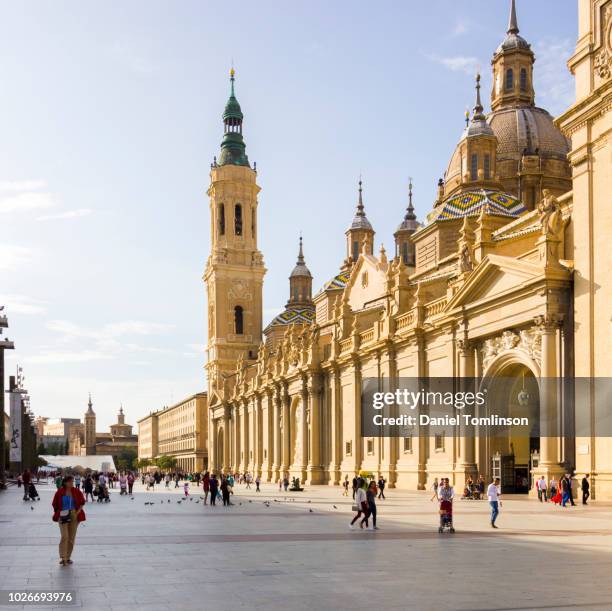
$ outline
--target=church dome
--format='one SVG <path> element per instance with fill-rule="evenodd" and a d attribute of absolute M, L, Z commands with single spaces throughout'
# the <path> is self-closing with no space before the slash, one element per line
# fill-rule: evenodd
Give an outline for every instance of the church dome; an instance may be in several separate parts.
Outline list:
<path fill-rule="evenodd" d="M 569 141 L 553 123 L 553 117 L 544 109 L 528 106 L 507 108 L 494 111 L 486 118 L 498 140 L 497 156 L 499 160 L 511 159 L 519 162 L 524 152 L 533 153 L 537 150 L 542 157 L 556 158 L 565 160 L 570 149 Z"/>
<path fill-rule="evenodd" d="M 516 218 L 527 211 L 522 202 L 517 198 L 511 195 L 497 190 L 485 189 L 475 189 L 470 191 L 460 193 L 449 198 L 430 216 L 429 221 L 438 220 L 453 220 L 458 218 L 478 216 L 484 210 L 485 214 L 505 217 Z"/>
<path fill-rule="evenodd" d="M 496 50 L 495 54 L 503 53 L 505 51 L 516 49 L 521 49 L 530 50 L 530 44 L 522 37 L 517 33 L 513 32 L 509 32 L 503 41 Z"/>

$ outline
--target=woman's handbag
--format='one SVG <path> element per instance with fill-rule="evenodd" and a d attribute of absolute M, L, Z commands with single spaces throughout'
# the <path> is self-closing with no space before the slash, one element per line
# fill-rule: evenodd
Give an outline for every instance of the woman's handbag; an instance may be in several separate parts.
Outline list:
<path fill-rule="evenodd" d="M 357 505 L 353 504 L 352 506 L 352 510 L 353 512 L 357 512 L 360 511 L 359 507 Z"/>
<path fill-rule="evenodd" d="M 70 523 L 72 520 L 72 518 L 70 510 L 61 510 L 60 513 L 59 522 L 62 523 Z"/>

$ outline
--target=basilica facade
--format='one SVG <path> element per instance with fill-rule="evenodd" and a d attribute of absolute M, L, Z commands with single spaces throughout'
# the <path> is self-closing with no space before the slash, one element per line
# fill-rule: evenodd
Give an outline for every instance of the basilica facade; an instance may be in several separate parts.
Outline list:
<path fill-rule="evenodd" d="M 301 240 L 284 310 L 263 329 L 262 295 L 265 266 L 258 245 L 258 174 L 249 162 L 242 133 L 243 115 L 235 94 L 233 70 L 230 96 L 223 115 L 225 130 L 220 154 L 211 165 L 210 202 L 211 251 L 204 275 L 208 297 L 209 468 L 217 471 L 240 470 L 258 474 L 266 481 L 276 481 L 286 473 L 310 484 L 336 484 L 362 470 L 384 475 L 390 485 L 421 490 L 430 486 L 434 477 L 449 476 L 460 487 L 470 475 L 502 473 L 506 487 L 526 492 L 535 478 L 557 476 L 569 470 L 591 474 L 594 498 L 612 498 L 612 446 L 598 429 L 595 393 L 581 394 L 562 380 L 610 375 L 612 281 L 608 272 L 612 251 L 612 209 L 610 205 L 612 68 L 612 0 L 579 0 L 579 40 L 569 66 L 576 79 L 576 102 L 557 120 L 537 105 L 533 79 L 535 55 L 520 30 L 513 0 L 506 34 L 492 56 L 493 85 L 489 112 L 485 111 L 479 77 L 475 80 L 475 105 L 438 187 L 438 195 L 426 219 L 417 220 L 409 191 L 407 207 L 394 235 L 394 253 L 375 248 L 375 231 L 368 219 L 360 182 L 354 218 L 345 233 L 346 257 L 315 296 Z M 400 437 L 365 437 L 361 426 L 363 380 L 376 380 L 381 389 L 394 390 L 403 378 L 437 377 L 492 379 L 503 377 L 517 381 L 493 399 L 510 413 L 520 410 L 526 378 L 540 390 L 529 395 L 540 421 L 520 436 L 492 436 L 472 425 L 455 426 L 444 435 L 430 435 L 426 426 Z M 561 380 L 560 384 L 541 384 L 549 379 Z"/>

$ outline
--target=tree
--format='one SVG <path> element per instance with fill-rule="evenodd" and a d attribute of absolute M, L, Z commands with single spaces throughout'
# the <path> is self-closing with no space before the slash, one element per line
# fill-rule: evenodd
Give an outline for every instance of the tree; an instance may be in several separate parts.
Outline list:
<path fill-rule="evenodd" d="M 172 457 L 165 455 L 161 455 L 156 461 L 157 466 L 163 470 L 170 470 L 176 467 L 177 461 L 176 457 Z"/>
<path fill-rule="evenodd" d="M 137 457 L 137 453 L 134 449 L 130 448 L 123 448 L 119 453 L 117 457 L 117 468 L 121 471 L 125 471 L 130 469 L 133 467 L 134 461 Z"/>
<path fill-rule="evenodd" d="M 37 449 L 37 454 L 39 455 L 48 453 L 43 442 L 41 440 L 40 442 Z"/>
<path fill-rule="evenodd" d="M 137 459 L 136 464 L 138 469 L 144 469 L 150 465 L 151 463 L 150 459 L 143 458 L 141 459 Z"/>

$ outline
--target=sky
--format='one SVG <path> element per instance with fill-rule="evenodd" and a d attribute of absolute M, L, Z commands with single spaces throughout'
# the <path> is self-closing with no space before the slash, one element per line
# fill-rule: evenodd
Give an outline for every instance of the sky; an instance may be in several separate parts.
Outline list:
<path fill-rule="evenodd" d="M 208 181 L 210 163 L 219 150 L 223 130 L 221 114 L 229 93 L 228 71 L 233 61 L 236 72 L 236 92 L 245 116 L 243 130 L 249 159 L 256 162 L 260 187 L 259 243 L 267 268 L 264 289 L 264 325 L 283 308 L 288 296 L 288 276 L 295 262 L 300 230 L 315 291 L 336 273 L 345 255 L 344 233 L 354 213 L 359 175 L 363 178 L 364 202 L 378 242 L 392 252 L 394 231 L 406 208 L 408 178 L 413 177 L 416 212 L 422 220 L 431 208 L 437 185 L 462 131 L 465 108 L 474 106 L 474 74 L 481 69 L 487 107 L 491 85 L 490 60 L 508 25 L 509 0 L 351 1 L 261 2 L 163 1 L 1 1 L 0 9 L 0 304 L 4 304 L 16 350 L 7 352 L 7 376 L 21 364 L 35 414 L 51 417 L 81 417 L 91 392 L 100 430 L 106 430 L 123 404 L 128 423 L 205 388 L 206 307 L 202 276 L 209 249 Z M 573 80 L 566 67 L 577 37 L 576 0 L 517 0 L 519 28 L 535 52 L 536 103 L 558 116 L 573 101 Z"/>

